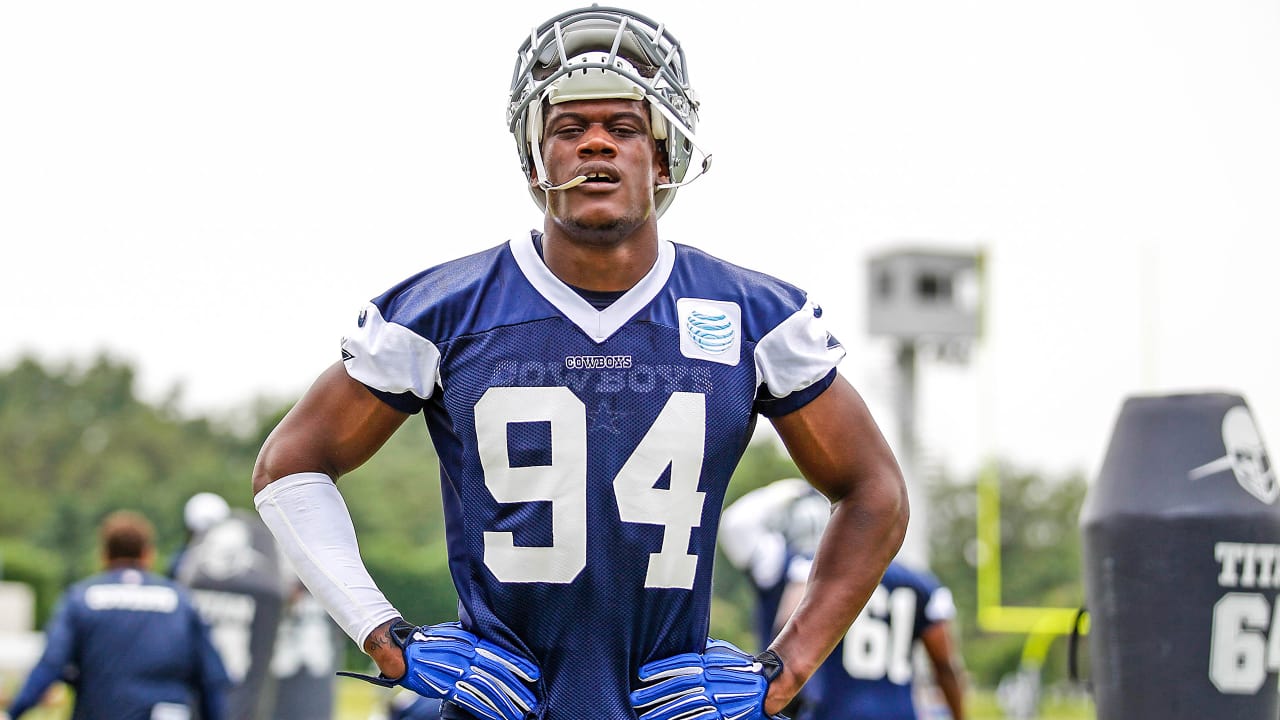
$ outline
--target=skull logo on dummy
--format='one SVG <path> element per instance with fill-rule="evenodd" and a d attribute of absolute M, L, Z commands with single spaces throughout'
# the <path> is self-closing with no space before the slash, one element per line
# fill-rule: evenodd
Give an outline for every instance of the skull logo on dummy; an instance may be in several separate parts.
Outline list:
<path fill-rule="evenodd" d="M 1227 458 L 1239 484 L 1252 495 L 1269 504 L 1274 503 L 1280 496 L 1280 485 L 1256 424 L 1248 408 L 1241 405 L 1233 407 L 1224 414 L 1222 429 L 1223 439 Z"/>

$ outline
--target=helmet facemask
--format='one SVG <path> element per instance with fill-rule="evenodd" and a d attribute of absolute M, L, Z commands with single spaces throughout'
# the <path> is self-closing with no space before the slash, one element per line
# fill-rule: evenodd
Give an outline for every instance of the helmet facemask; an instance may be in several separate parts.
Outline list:
<path fill-rule="evenodd" d="M 650 110 L 652 133 L 669 168 L 670 182 L 655 187 L 655 209 L 659 217 L 672 202 L 677 188 L 692 181 L 708 170 L 711 157 L 696 146 L 694 139 L 698 105 L 687 79 L 683 53 L 677 41 L 659 25 L 644 17 L 621 9 L 593 7 L 564 13 L 535 28 L 518 52 L 507 115 L 509 128 L 515 137 L 523 171 L 531 180 L 535 169 L 540 182 L 529 187 L 535 203 L 545 211 L 547 191 L 552 188 L 542 163 L 543 102 L 553 104 L 575 100 L 612 99 L 646 100 Z M 695 150 L 701 158 L 698 173 L 688 176 Z"/>

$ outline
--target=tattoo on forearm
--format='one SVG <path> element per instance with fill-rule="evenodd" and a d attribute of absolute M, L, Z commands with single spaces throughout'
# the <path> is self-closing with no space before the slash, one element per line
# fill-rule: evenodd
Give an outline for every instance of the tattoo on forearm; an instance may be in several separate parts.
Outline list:
<path fill-rule="evenodd" d="M 371 654 L 385 647 L 391 646 L 393 642 L 388 628 L 382 628 L 371 635 L 366 639 L 367 651 Z"/>

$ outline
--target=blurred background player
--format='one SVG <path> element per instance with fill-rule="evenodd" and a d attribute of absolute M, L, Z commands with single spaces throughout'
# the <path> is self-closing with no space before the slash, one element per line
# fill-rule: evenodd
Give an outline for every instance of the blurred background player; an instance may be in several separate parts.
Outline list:
<path fill-rule="evenodd" d="M 228 517 L 230 510 L 228 503 L 219 495 L 209 492 L 200 492 L 188 499 L 184 506 L 183 517 L 186 534 L 183 544 L 175 551 L 170 560 L 166 574 L 174 580 L 178 577 L 187 550 L 195 538 L 212 526 Z"/>
<path fill-rule="evenodd" d="M 959 657 L 955 650 L 950 625 L 956 613 L 950 592 L 929 573 L 917 571 L 895 560 L 887 569 L 879 585 L 843 639 L 805 686 L 796 720 L 912 720 L 938 717 L 936 700 L 931 693 L 935 685 L 945 706 L 954 720 L 964 720 L 964 681 Z M 803 579 L 789 587 L 780 604 L 780 624 L 803 590 Z M 922 646 L 932 672 L 932 681 L 917 682 L 915 647 Z M 918 716 L 917 703 L 929 709 Z"/>
<path fill-rule="evenodd" d="M 63 594 L 46 629 L 46 649 L 8 710 L 15 720 L 37 703 L 50 685 L 61 680 L 75 688 L 74 720 L 184 720 L 198 716 L 202 720 L 224 720 L 227 674 L 210 641 L 209 632 L 184 589 L 168 579 L 149 571 L 155 556 L 153 527 L 141 514 L 121 510 L 104 518 L 99 531 L 105 572 L 76 583 Z"/>
<path fill-rule="evenodd" d="M 784 592 L 792 580 L 804 581 L 830 511 L 830 504 L 805 481 L 798 478 L 786 478 L 748 492 L 730 505 L 724 512 L 719 533 L 720 546 L 731 565 L 746 574 L 756 595 L 753 624 L 758 649 L 766 649 L 776 633 L 778 612 Z"/>
<path fill-rule="evenodd" d="M 785 478 L 748 492 L 725 509 L 718 541 L 729 563 L 746 574 L 756 596 L 753 618 L 757 647 L 762 649 L 768 646 L 791 613 L 780 610 L 788 591 L 803 587 L 831 510 L 828 500 L 800 478 Z M 797 714 L 806 697 L 807 685 L 783 712 L 792 718 Z M 787 599 L 793 609 L 799 597 L 792 597 Z"/>
<path fill-rule="evenodd" d="M 281 570 L 281 559 L 271 534 L 254 513 L 235 508 L 224 518 L 195 535 L 178 569 L 178 581 L 190 589 L 192 600 L 210 628 L 212 641 L 222 659 L 231 682 L 227 695 L 228 715 L 236 720 L 273 720 L 278 677 L 271 669 L 289 588 L 289 575 Z"/>
<path fill-rule="evenodd" d="M 915 696 L 926 690 L 915 682 L 915 646 L 922 646 L 932 669 L 933 680 L 954 720 L 964 719 L 963 683 L 949 625 L 956 613 L 950 592 L 930 574 L 913 570 L 896 560 L 889 567 L 867 603 L 843 639 L 802 690 L 797 703 L 788 708 L 801 720 L 916 720 Z M 765 644 L 788 619 L 803 594 L 815 552 L 830 512 L 829 502 L 801 480 L 785 478 L 745 494 L 726 509 L 719 540 L 728 560 L 747 575 L 757 594 L 756 632 Z"/>
<path fill-rule="evenodd" d="M 274 682 L 274 709 L 270 720 L 323 720 L 333 716 L 335 699 L 335 672 L 340 669 L 340 661 L 345 644 L 341 631 L 288 566 L 282 562 L 282 570 L 286 575 L 287 594 L 270 667 Z"/>

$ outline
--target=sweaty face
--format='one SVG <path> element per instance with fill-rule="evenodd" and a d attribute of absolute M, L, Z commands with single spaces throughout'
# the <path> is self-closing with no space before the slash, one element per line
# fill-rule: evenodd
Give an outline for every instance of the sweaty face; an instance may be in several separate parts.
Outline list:
<path fill-rule="evenodd" d="M 612 234 L 616 232 L 626 233 L 651 217 L 654 211 L 654 185 L 667 181 L 666 171 L 651 132 L 648 107 L 641 101 L 623 100 L 587 100 L 567 102 L 551 106 L 547 114 L 542 151 L 549 181 L 555 186 L 583 174 L 589 180 L 572 188 L 549 192 L 547 212 L 550 220 L 570 230 Z"/>

